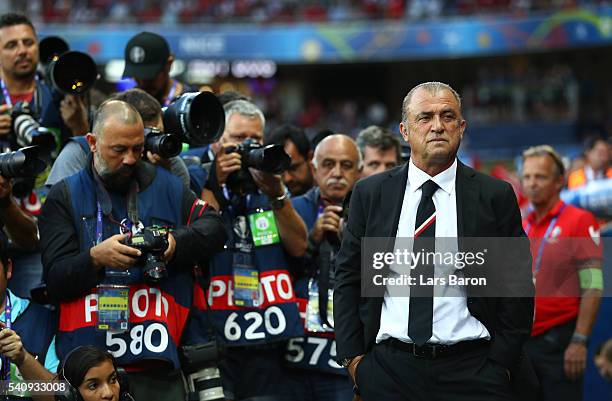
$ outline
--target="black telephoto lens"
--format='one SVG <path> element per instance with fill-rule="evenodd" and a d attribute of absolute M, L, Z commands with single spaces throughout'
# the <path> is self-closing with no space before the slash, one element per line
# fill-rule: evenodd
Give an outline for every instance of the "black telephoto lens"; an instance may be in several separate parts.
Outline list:
<path fill-rule="evenodd" d="M 184 141 L 195 147 L 200 146 L 204 146 L 217 141 L 223 133 L 225 124 L 225 115 L 223 107 L 215 95 L 210 92 L 192 92 L 183 94 L 173 101 L 168 107 L 164 108 L 163 115 L 164 126 L 169 132 L 178 133 L 184 137 Z"/>
<path fill-rule="evenodd" d="M 68 51 L 59 56 L 56 60 L 51 63 L 49 69 L 49 78 L 54 88 L 63 94 L 68 95 L 76 95 L 85 93 L 93 86 L 98 76 L 97 67 L 94 61 L 88 54 L 76 51 Z"/>
<path fill-rule="evenodd" d="M 46 164 L 39 156 L 39 146 L 31 146 L 11 152 L 0 154 L 0 175 L 6 178 L 29 177 L 34 177 L 42 172 L 46 168 Z"/>

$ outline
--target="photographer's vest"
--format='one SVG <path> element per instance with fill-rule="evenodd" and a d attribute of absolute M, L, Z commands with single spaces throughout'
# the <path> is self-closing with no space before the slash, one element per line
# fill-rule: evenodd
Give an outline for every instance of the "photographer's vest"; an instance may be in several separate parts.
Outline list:
<path fill-rule="evenodd" d="M 122 367 L 148 360 L 157 360 L 171 363 L 175 369 L 179 368 L 177 348 L 184 329 L 193 297 L 193 280 L 191 274 L 168 269 L 169 276 L 158 285 L 153 285 L 143 282 L 141 267 L 129 268 L 129 300 L 130 314 L 128 331 L 120 334 L 96 330 L 98 296 L 96 288 L 92 288 L 88 294 L 76 300 L 61 302 L 60 307 L 60 323 L 56 343 L 60 359 L 77 346 L 91 344 L 110 351 Z M 155 225 L 176 227 L 181 224 L 183 185 L 179 179 L 160 168 L 156 168 L 154 180 L 137 194 L 139 219 L 145 227 Z M 96 242 L 96 222 L 98 195 L 90 167 L 65 179 L 72 202 L 72 214 L 77 232 L 81 251 L 88 251 Z M 113 219 L 120 221 L 126 216 L 126 197 L 111 195 Z M 119 225 L 110 222 L 108 214 L 104 213 L 103 222 L 103 240 L 119 233 Z"/>
<path fill-rule="evenodd" d="M 12 323 L 12 328 L 20 337 L 24 347 L 32 355 L 44 366 L 47 353 L 57 329 L 57 315 L 50 310 L 25 298 L 21 298 L 7 291 L 6 296 L 11 297 L 12 311 L 11 321 Z M 23 377 L 14 364 L 11 364 L 11 375 L 10 379 L 12 383 L 21 385 L 24 381 Z M 26 391 L 14 391 L 12 396 L 7 397 L 8 400 L 31 400 Z M 0 320 L 4 323 L 6 320 L 6 312 L 3 312 Z"/>
<path fill-rule="evenodd" d="M 292 281 L 282 245 L 280 243 L 253 247 L 254 268 L 258 271 L 259 278 L 257 306 L 248 308 L 235 305 L 234 298 L 234 287 L 233 250 L 236 235 L 246 236 L 251 234 L 245 231 L 245 225 L 236 224 L 236 217 L 228 210 L 224 210 L 222 214 L 229 239 L 226 245 L 226 250 L 215 255 L 209 262 L 210 282 L 206 300 L 201 289 L 194 296 L 195 315 L 190 328 L 190 342 L 196 342 L 196 339 L 206 333 L 211 321 L 216 331 L 216 337 L 227 346 L 236 346 L 269 344 L 301 335 L 303 331 L 294 294 Z M 259 209 L 269 209 L 267 198 L 262 195 L 248 195 L 247 215 Z M 248 224 L 247 216 L 242 222 Z M 212 311 L 206 311 L 209 305 Z"/>
<path fill-rule="evenodd" d="M 295 262 L 306 265 L 307 276 L 297 279 L 295 283 L 295 292 L 302 320 L 302 337 L 291 339 L 288 344 L 285 358 L 290 367 L 305 369 L 337 374 L 346 375 L 346 370 L 336 363 L 336 346 L 334 332 L 311 332 L 307 330 L 305 320 L 307 307 L 309 300 L 309 280 L 314 277 L 320 289 L 323 283 L 318 280 L 319 266 L 313 265 L 313 261 L 303 258 Z M 320 193 L 319 188 L 313 188 L 303 195 L 292 199 L 293 205 L 297 212 L 304 221 L 310 233 L 319 216 L 320 208 Z M 332 317 L 328 316 L 326 320 L 330 321 Z"/>
<path fill-rule="evenodd" d="M 29 353 L 35 356 L 41 364 L 44 364 L 47 352 L 50 344 L 57 329 L 57 317 L 53 312 L 41 305 L 32 302 L 28 299 L 18 297 L 12 294 L 13 313 L 14 311 L 16 302 L 20 302 L 23 309 L 18 315 L 12 317 L 12 328 L 21 338 L 22 343 Z M 9 296 L 9 291 L 7 291 L 5 296 Z"/>

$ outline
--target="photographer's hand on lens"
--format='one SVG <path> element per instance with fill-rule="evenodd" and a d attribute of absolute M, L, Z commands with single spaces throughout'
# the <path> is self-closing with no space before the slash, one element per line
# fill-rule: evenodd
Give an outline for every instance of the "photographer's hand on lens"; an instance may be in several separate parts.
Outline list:
<path fill-rule="evenodd" d="M 126 269 L 134 265 L 141 253 L 138 249 L 133 248 L 123 243 L 123 242 L 129 234 L 117 234 L 107 239 L 90 249 L 90 253 L 94 266 L 98 269 L 105 267 L 108 267 L 116 269 Z"/>
<path fill-rule="evenodd" d="M 146 154 L 147 160 L 151 163 L 155 165 L 158 165 L 164 168 L 169 171 L 171 170 L 171 163 L 170 159 L 161 157 L 160 155 L 147 151 Z"/>
<path fill-rule="evenodd" d="M 71 131 L 74 136 L 85 135 L 89 130 L 89 125 L 87 112 L 87 108 L 81 96 L 70 95 L 66 95 L 60 104 L 60 111 L 62 119 L 66 125 Z"/>
<path fill-rule="evenodd" d="M 176 249 L 176 241 L 171 233 L 169 233 L 167 238 L 168 242 L 168 247 L 164 253 L 164 258 L 166 262 L 169 262 L 172 258 Z"/>
<path fill-rule="evenodd" d="M 4 323 L 0 322 L 2 329 L 0 332 L 0 354 L 4 355 L 10 359 L 13 364 L 20 365 L 24 362 L 27 354 L 20 337 L 16 332 L 11 329 L 6 328 Z"/>
<path fill-rule="evenodd" d="M 227 181 L 227 177 L 232 173 L 241 169 L 242 164 L 240 154 L 236 152 L 226 153 L 227 148 L 238 146 L 233 143 L 225 143 L 215 157 L 215 168 L 217 177 L 217 181 L 220 185 L 225 183 Z"/>
<path fill-rule="evenodd" d="M 7 135 L 11 132 L 12 119 L 11 114 L 11 106 L 7 105 L 8 104 L 0 105 L 0 136 Z"/>
<path fill-rule="evenodd" d="M 281 180 L 280 176 L 275 175 L 251 168 L 249 170 L 255 182 L 264 194 L 271 198 L 278 198 L 284 195 L 285 191 L 284 187 Z"/>
<path fill-rule="evenodd" d="M 331 232 L 339 234 L 340 230 L 340 225 L 341 219 L 340 215 L 342 212 L 342 206 L 330 205 L 325 208 L 323 214 L 318 218 L 311 232 L 311 239 L 317 244 L 322 242 L 325 232 Z"/>

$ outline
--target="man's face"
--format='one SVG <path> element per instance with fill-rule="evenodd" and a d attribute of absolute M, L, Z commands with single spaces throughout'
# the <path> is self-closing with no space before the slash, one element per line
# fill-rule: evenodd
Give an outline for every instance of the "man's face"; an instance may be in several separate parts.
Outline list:
<path fill-rule="evenodd" d="M 138 78 L 134 78 L 137 84 L 137 87 L 143 90 L 161 102 L 164 100 L 166 87 L 169 77 L 168 72 L 164 69 L 158 73 L 151 79 L 145 80 Z"/>
<path fill-rule="evenodd" d="M 285 152 L 291 157 L 291 166 L 282 175 L 282 180 L 288 188 L 292 196 L 298 196 L 303 194 L 309 190 L 313 185 L 313 179 L 310 162 L 312 158 L 305 159 L 300 153 L 295 145 L 290 139 L 285 142 L 284 148 Z"/>
<path fill-rule="evenodd" d="M 103 134 L 98 138 L 92 135 L 88 137 L 91 150 L 94 154 L 94 160 L 96 171 L 106 185 L 111 189 L 115 189 L 123 192 L 127 190 L 134 174 L 137 163 L 141 159 L 144 146 L 144 128 L 140 121 L 134 124 L 128 125 L 110 117 L 105 124 L 103 128 Z"/>
<path fill-rule="evenodd" d="M 3 73 L 18 79 L 31 76 L 35 73 L 39 58 L 39 51 L 37 38 L 32 28 L 25 24 L 11 26 L 0 29 L 0 50 L 1 48 L 0 62 Z"/>
<path fill-rule="evenodd" d="M 347 193 L 351 190 L 354 184 L 359 177 L 358 163 L 359 159 L 357 147 L 348 139 L 340 138 L 335 138 L 322 144 L 317 154 L 317 165 L 315 168 L 315 178 L 320 188 L 322 197 L 330 199 L 337 203 L 342 202 Z"/>
<path fill-rule="evenodd" d="M 366 145 L 364 149 L 363 162 L 363 168 L 361 173 L 361 177 L 366 177 L 392 168 L 398 165 L 399 161 L 397 158 L 397 153 L 396 148 L 392 147 L 386 150 L 372 147 Z"/>
<path fill-rule="evenodd" d="M 598 140 L 595 145 L 591 150 L 587 152 L 587 158 L 590 166 L 595 170 L 602 170 L 606 167 L 608 163 L 609 153 L 608 144 L 603 140 Z"/>
<path fill-rule="evenodd" d="M 249 138 L 258 143 L 263 143 L 263 126 L 261 120 L 256 117 L 249 117 L 236 113 L 232 113 L 225 126 L 225 129 L 220 140 L 221 144 L 228 143 L 240 144 Z"/>
<path fill-rule="evenodd" d="M 400 122 L 400 131 L 404 139 L 410 144 L 411 152 L 411 158 L 414 164 L 422 168 L 450 163 L 455 157 L 462 138 L 466 123 L 462 118 L 458 102 L 449 90 L 440 90 L 433 94 L 421 88 L 415 91 L 408 106 L 408 122 Z"/>
<path fill-rule="evenodd" d="M 524 159 L 523 168 L 522 184 L 524 192 L 528 199 L 534 206 L 545 205 L 554 197 L 558 195 L 563 185 L 563 177 L 558 175 L 554 161 L 551 156 L 544 155 L 542 156 L 534 156 Z"/>

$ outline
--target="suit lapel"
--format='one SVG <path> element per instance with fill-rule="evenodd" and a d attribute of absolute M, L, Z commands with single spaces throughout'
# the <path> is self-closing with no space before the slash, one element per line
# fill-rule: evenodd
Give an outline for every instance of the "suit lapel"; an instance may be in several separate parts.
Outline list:
<path fill-rule="evenodd" d="M 380 204 L 382 208 L 380 212 L 382 226 L 380 231 L 381 236 L 392 237 L 396 236 L 404 195 L 406 189 L 408 173 L 408 163 L 405 163 L 401 168 L 395 169 L 389 172 L 387 179 L 382 182 L 380 194 Z"/>
<path fill-rule="evenodd" d="M 476 232 L 478 211 L 479 186 L 474 178 L 475 174 L 474 170 L 458 161 L 456 180 L 456 193 L 457 215 L 457 231 L 458 237 L 467 237 L 474 236 Z"/>

